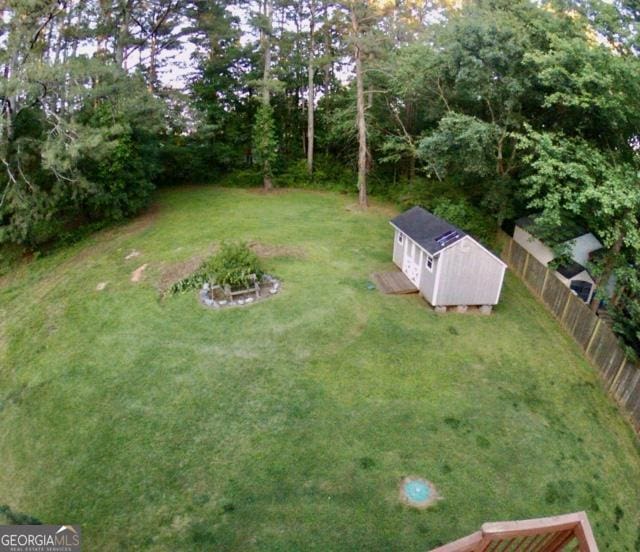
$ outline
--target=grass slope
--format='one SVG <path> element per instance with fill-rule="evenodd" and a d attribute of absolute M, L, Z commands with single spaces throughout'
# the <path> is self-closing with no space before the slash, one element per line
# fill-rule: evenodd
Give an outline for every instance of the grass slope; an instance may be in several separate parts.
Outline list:
<path fill-rule="evenodd" d="M 352 197 L 293 191 L 265 196 L 251 191 L 196 188 L 161 192 L 157 213 L 15 270 L 0 285 L 0 503 L 49 523 L 81 523 L 87 550 L 423 550 L 476 530 L 484 521 L 529 518 L 586 509 L 602 550 L 640 550 L 640 454 L 637 441 L 575 345 L 513 276 L 507 278 L 502 302 L 492 317 L 432 313 L 418 297 L 389 297 L 367 288 L 369 273 L 390 267 L 391 233 L 388 208 L 380 205 L 365 213 L 347 209 Z M 200 307 L 193 293 L 160 301 L 157 285 L 173 265 L 200 255 L 222 239 L 256 240 L 270 246 L 295 246 L 294 252 L 266 259 L 267 269 L 285 281 L 281 295 L 251 307 L 217 312 Z M 411 473 L 433 480 L 445 499 L 427 511 L 412 511 L 397 503 L 398 479 Z M 143 263 L 149 264 L 141 283 L 130 283 L 131 272 Z M 135 248 L 143 255 L 127 262 L 123 257 Z M 98 282 L 109 282 L 104 291 L 95 291 Z"/>

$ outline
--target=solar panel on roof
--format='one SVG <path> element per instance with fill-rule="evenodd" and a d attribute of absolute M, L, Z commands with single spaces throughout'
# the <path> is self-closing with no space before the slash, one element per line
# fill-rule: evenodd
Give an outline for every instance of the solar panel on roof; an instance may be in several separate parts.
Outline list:
<path fill-rule="evenodd" d="M 456 230 L 449 230 L 438 236 L 435 239 L 437 242 L 445 240 L 451 236 L 458 233 L 457 232 Z"/>
<path fill-rule="evenodd" d="M 450 230 L 435 238 L 436 243 L 440 246 L 443 247 L 452 242 L 460 237 L 459 231 L 454 230 Z"/>

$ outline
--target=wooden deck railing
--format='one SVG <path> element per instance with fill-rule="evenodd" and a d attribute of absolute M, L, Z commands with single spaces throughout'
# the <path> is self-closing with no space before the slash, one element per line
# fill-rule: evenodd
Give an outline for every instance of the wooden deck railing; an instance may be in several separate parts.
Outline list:
<path fill-rule="evenodd" d="M 463 538 L 432 550 L 431 552 L 495 552 L 499 551 L 520 552 L 599 552 L 585 511 L 560 516 L 520 521 L 489 523 L 485 523 L 479 531 Z"/>

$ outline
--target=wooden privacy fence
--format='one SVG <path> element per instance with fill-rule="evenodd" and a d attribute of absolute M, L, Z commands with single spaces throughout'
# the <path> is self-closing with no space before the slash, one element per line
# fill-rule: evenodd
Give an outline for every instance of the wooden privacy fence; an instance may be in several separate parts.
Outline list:
<path fill-rule="evenodd" d="M 640 367 L 628 360 L 614 333 L 588 306 L 560 281 L 554 272 L 542 264 L 511 238 L 507 238 L 501 257 L 527 286 L 546 306 L 581 347 L 590 361 L 597 367 L 607 390 L 614 398 L 629 414 L 636 431 L 640 432 Z"/>

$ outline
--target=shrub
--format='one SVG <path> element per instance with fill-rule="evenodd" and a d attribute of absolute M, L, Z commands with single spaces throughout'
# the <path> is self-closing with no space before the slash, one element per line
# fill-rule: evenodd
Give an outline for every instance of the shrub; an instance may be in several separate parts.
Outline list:
<path fill-rule="evenodd" d="M 468 232 L 477 239 L 486 244 L 492 245 L 495 238 L 495 234 L 497 229 L 495 221 L 491 218 L 465 200 L 457 200 L 443 199 L 436 202 L 432 208 L 433 213 Z"/>
<path fill-rule="evenodd" d="M 316 189 L 346 192 L 353 191 L 358 176 L 350 168 L 325 155 L 317 154 L 314 160 L 314 168 L 313 177 L 308 174 L 306 160 L 299 160 L 288 164 L 285 170 L 274 176 L 274 184 L 278 187 Z"/>
<path fill-rule="evenodd" d="M 250 275 L 253 274 L 260 278 L 263 274 L 258 257 L 254 252 L 250 250 L 246 243 L 223 243 L 221 250 L 208 261 L 205 264 L 205 272 L 210 275 L 215 282 L 220 285 L 227 285 L 238 288 L 247 286 L 250 282 Z"/>

